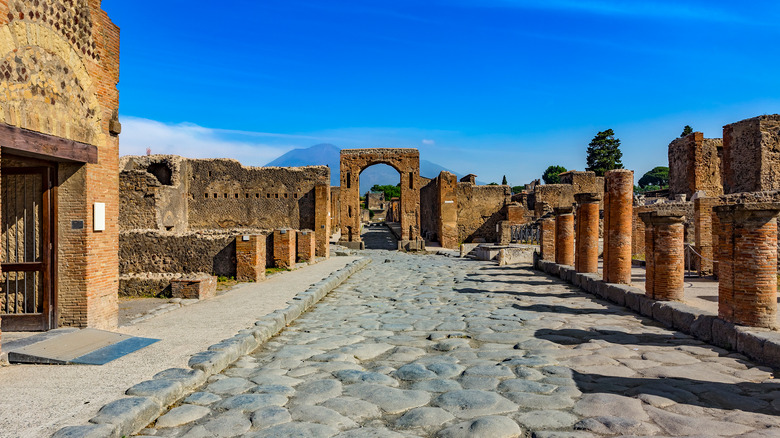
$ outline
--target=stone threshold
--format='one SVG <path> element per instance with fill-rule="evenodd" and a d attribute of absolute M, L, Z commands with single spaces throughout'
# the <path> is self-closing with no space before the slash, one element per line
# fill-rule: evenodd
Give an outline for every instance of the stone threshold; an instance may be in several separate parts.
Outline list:
<path fill-rule="evenodd" d="M 189 369 L 177 368 L 168 369 L 157 374 L 150 380 L 142 382 L 128 389 L 125 393 L 128 396 L 109 403 L 102 407 L 88 425 L 68 426 L 57 431 L 52 438 L 65 438 L 121 437 L 133 435 L 158 418 L 172 405 L 183 399 L 205 383 L 210 376 L 221 372 L 241 357 L 254 351 L 281 331 L 355 273 L 361 270 L 373 260 L 363 257 L 334 272 L 328 277 L 313 284 L 305 291 L 298 294 L 289 301 L 287 307 L 277 310 L 262 317 L 251 327 L 241 331 L 234 336 L 210 346 L 207 350 L 194 354 L 188 362 Z"/>
<path fill-rule="evenodd" d="M 712 345 L 740 353 L 760 364 L 780 369 L 780 332 L 761 328 L 741 326 L 720 319 L 716 314 L 675 301 L 660 301 L 647 297 L 642 289 L 627 285 L 605 283 L 600 275 L 577 273 L 573 267 L 561 265 L 548 261 L 544 261 L 535 253 L 534 258 L 534 269 L 555 276 L 587 292 L 661 323 L 665 326 L 687 334 Z"/>

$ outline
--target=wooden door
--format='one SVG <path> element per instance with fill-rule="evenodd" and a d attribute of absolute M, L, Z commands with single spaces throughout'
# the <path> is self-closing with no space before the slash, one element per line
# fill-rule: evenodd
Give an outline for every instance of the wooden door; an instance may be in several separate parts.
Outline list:
<path fill-rule="evenodd" d="M 53 169 L 49 167 L 15 167 L 1 169 L 0 206 L 2 213 L 0 243 L 0 264 L 2 271 L 0 275 L 0 315 L 2 319 L 2 331 L 39 331 L 48 330 L 55 327 L 55 311 L 56 307 L 52 273 L 53 246 L 52 241 L 53 222 L 52 205 L 52 179 Z"/>

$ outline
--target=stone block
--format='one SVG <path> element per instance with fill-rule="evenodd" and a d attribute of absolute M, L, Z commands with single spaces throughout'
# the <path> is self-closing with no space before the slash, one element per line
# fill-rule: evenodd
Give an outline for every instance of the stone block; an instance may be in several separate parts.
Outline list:
<path fill-rule="evenodd" d="M 640 299 L 640 313 L 644 316 L 651 318 L 653 318 L 653 307 L 656 301 L 646 296 Z"/>
<path fill-rule="evenodd" d="M 673 327 L 673 308 L 668 302 L 660 301 L 656 301 L 652 307 L 652 316 L 655 320 L 668 327 Z"/>
<path fill-rule="evenodd" d="M 207 299 L 216 297 L 217 277 L 208 275 L 202 275 L 171 280 L 171 289 L 173 298 L 192 299 Z"/>
<path fill-rule="evenodd" d="M 731 350 L 735 350 L 737 345 L 736 336 L 736 327 L 733 323 L 727 322 L 719 318 L 713 319 L 712 328 L 712 343 L 717 346 Z"/>
<path fill-rule="evenodd" d="M 699 313 L 691 324 L 690 329 L 690 334 L 703 341 L 710 342 L 713 340 L 713 324 L 718 318 L 713 315 Z"/>
<path fill-rule="evenodd" d="M 701 313 L 701 310 L 678 302 L 668 302 L 667 304 L 672 310 L 672 328 L 691 334 L 691 328 L 694 322 Z"/>
<path fill-rule="evenodd" d="M 763 344 L 762 356 L 762 360 L 764 364 L 777 368 L 780 367 L 780 333 L 775 332 L 763 333 L 765 340 Z"/>
<path fill-rule="evenodd" d="M 736 351 L 749 357 L 754 360 L 763 362 L 763 349 L 766 339 L 759 329 L 736 326 L 735 328 L 736 334 Z"/>
<path fill-rule="evenodd" d="M 638 313 L 641 313 L 641 303 L 640 299 L 645 296 L 643 294 L 637 293 L 634 291 L 628 291 L 625 295 L 625 305 L 630 309 Z"/>
<path fill-rule="evenodd" d="M 608 300 L 620 306 L 625 306 L 625 296 L 628 290 L 626 285 L 616 284 L 610 284 L 606 291 L 607 296 L 606 297 Z"/>

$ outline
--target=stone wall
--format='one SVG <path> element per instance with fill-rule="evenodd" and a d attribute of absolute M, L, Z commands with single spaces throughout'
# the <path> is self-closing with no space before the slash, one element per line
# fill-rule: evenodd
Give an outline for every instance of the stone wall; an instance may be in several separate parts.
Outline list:
<path fill-rule="evenodd" d="M 507 186 L 480 186 L 469 183 L 458 183 L 456 191 L 457 199 L 457 212 L 458 242 L 471 243 L 476 241 L 497 242 L 500 237 L 497 227 L 499 222 L 506 220 L 504 206 L 511 202 L 511 188 Z"/>
<path fill-rule="evenodd" d="M 698 191 L 704 191 L 707 196 L 718 196 L 723 194 L 723 186 L 721 178 L 721 166 L 720 151 L 724 145 L 722 139 L 705 139 L 701 132 L 694 132 L 684 137 L 673 140 L 668 147 L 670 197 L 674 198 L 675 195 L 686 195 L 689 200 Z"/>
<path fill-rule="evenodd" d="M 550 209 L 558 207 L 571 206 L 574 202 L 574 187 L 570 184 L 546 184 L 542 185 L 536 185 L 534 193 L 535 218 L 539 218 L 548 212 L 544 211 L 545 205 Z M 602 187 L 601 193 L 604 192 Z"/>
<path fill-rule="evenodd" d="M 744 192 L 756 192 L 780 189 L 780 115 L 764 115 L 723 126 L 723 146 L 722 169 L 724 193 L 729 194 Z"/>
<path fill-rule="evenodd" d="M 188 204 L 187 183 L 189 167 L 186 158 L 170 155 L 155 155 L 151 156 L 125 156 L 120 159 L 120 230 L 143 229 L 154 229 L 179 232 L 188 230 Z"/>
<path fill-rule="evenodd" d="M 438 177 L 433 179 L 427 184 L 421 188 L 420 193 L 421 234 L 424 239 L 431 241 L 439 241 L 440 207 L 438 201 L 440 186 L 440 179 Z"/>
<path fill-rule="evenodd" d="M 208 159 L 204 160 L 187 160 L 189 167 L 189 229 L 211 229 L 244 227 L 255 228 L 270 228 L 315 229 L 314 187 L 318 184 L 326 184 L 331 176 L 328 166 L 316 166 L 292 168 L 272 167 L 245 167 L 235 160 L 225 159 Z"/>

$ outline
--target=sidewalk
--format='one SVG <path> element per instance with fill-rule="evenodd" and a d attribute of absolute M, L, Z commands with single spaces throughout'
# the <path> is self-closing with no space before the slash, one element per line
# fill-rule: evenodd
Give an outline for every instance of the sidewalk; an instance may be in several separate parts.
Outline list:
<path fill-rule="evenodd" d="M 102 366 L 50 366 L 16 365 L 0 368 L 0 437 L 46 437 L 65 426 L 86 424 L 103 405 L 122 397 L 128 388 L 168 368 L 186 368 L 190 356 L 252 325 L 259 317 L 285 307 L 287 301 L 310 286 L 360 257 L 336 257 L 295 271 L 273 276 L 264 282 L 243 284 L 220 296 L 166 313 L 131 326 L 119 327 L 118 332 L 136 336 L 160 339 L 157 343 Z"/>

